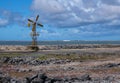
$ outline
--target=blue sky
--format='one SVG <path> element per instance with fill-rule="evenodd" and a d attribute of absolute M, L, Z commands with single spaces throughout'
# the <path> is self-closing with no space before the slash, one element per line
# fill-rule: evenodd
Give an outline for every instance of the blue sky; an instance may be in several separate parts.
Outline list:
<path fill-rule="evenodd" d="M 37 27 L 37 31 L 41 34 L 40 35 L 37 40 L 120 40 L 120 0 L 0 0 L 0 40 L 13 40 L 20 41 L 27 40 L 27 41 L 31 40 L 30 33 L 32 28 L 28 28 L 27 25 L 28 21 L 26 20 L 29 18 L 33 20 L 35 19 L 36 15 L 40 15 L 38 22 L 43 24 L 44 28 Z"/>

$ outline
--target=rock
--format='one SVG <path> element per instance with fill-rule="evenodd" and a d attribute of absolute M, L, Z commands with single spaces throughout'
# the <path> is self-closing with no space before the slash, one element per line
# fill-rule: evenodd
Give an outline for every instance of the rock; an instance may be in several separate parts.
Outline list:
<path fill-rule="evenodd" d="M 42 74 L 38 74 L 38 78 L 44 80 L 48 79 L 47 78 L 46 74 L 44 73 Z"/>
<path fill-rule="evenodd" d="M 28 76 L 26 79 L 26 83 L 45 83 L 45 82 L 47 78 L 47 77 L 44 73 L 42 74 L 38 74 L 30 78 Z"/>
<path fill-rule="evenodd" d="M 36 81 L 32 81 L 32 83 L 46 83 L 42 80 L 34 80 Z"/>
<path fill-rule="evenodd" d="M 104 80 L 113 81 L 114 79 L 114 77 L 110 76 L 106 76 L 108 77 L 103 78 Z"/>
<path fill-rule="evenodd" d="M 2 76 L 4 77 L 0 77 L 0 83 L 10 83 L 11 79 L 11 77 L 6 77 Z"/>
<path fill-rule="evenodd" d="M 15 79 L 11 79 L 10 82 L 11 83 L 21 83 Z"/>
<path fill-rule="evenodd" d="M 26 77 L 26 83 L 31 83 L 32 81 L 30 78 Z"/>
<path fill-rule="evenodd" d="M 41 73 L 43 74 L 38 74 L 31 77 L 26 77 L 26 81 L 22 80 L 20 80 L 10 77 L 6 76 L 2 74 L 0 76 L 0 83 L 111 83 L 115 81 L 113 80 L 115 80 L 113 76 L 109 76 L 102 78 L 98 78 L 100 77 L 96 78 L 93 78 L 93 79 L 87 74 L 84 75 L 80 77 L 76 77 L 72 78 L 73 77 L 67 77 L 61 78 L 55 77 L 51 78 L 47 77 L 45 73 Z"/>
<path fill-rule="evenodd" d="M 114 63 L 109 63 L 107 64 L 106 64 L 102 66 L 99 67 L 105 68 L 109 68 L 116 67 L 120 66 L 119 62 L 118 64 Z"/>
<path fill-rule="evenodd" d="M 93 79 L 87 74 L 86 74 L 80 77 L 81 82 L 82 81 L 89 81 Z"/>
<path fill-rule="evenodd" d="M 114 63 L 110 63 L 106 65 L 105 66 L 109 68 L 113 67 L 117 67 L 118 65 Z"/>
<path fill-rule="evenodd" d="M 0 59 L 2 63 L 7 63 L 10 59 L 10 57 L 3 57 Z"/>
<path fill-rule="evenodd" d="M 75 69 L 72 67 L 68 67 L 68 69 L 66 70 L 71 71 Z"/>
<path fill-rule="evenodd" d="M 36 78 L 38 78 L 38 75 L 34 75 L 36 76 L 31 77 L 31 81 L 35 79 Z"/>
<path fill-rule="evenodd" d="M 117 63 L 107 63 L 109 64 L 100 65 L 93 68 L 106 68 L 119 67 L 120 65 L 120 63 L 116 64 Z"/>
<path fill-rule="evenodd" d="M 24 64 L 37 66 L 38 65 L 42 65 L 55 64 L 63 64 L 72 62 L 69 60 L 62 60 L 56 59 L 44 60 L 40 61 L 42 60 L 38 60 L 34 57 L 24 57 L 20 56 L 22 57 L 4 57 L 0 59 L 0 62 L 5 63 L 11 64 L 14 65 L 23 65 Z"/>
<path fill-rule="evenodd" d="M 63 80 L 59 78 L 52 78 L 50 81 L 50 83 L 54 83 L 54 82 L 58 83 Z"/>
<path fill-rule="evenodd" d="M 68 82 L 70 79 L 70 77 L 65 77 L 64 76 L 63 81 Z"/>
<path fill-rule="evenodd" d="M 0 75 L 0 83 L 9 83 L 10 82 L 12 78 L 7 76 L 1 72 Z"/>

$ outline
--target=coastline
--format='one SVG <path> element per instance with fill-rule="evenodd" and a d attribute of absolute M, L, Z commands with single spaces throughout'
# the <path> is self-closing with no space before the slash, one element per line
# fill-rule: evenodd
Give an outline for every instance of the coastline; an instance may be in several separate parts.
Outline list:
<path fill-rule="evenodd" d="M 90 48 L 88 49 L 93 48 L 119 48 L 120 46 L 120 44 L 73 44 L 69 45 L 68 44 L 64 45 L 38 45 L 39 49 L 39 51 L 42 50 L 53 50 L 66 49 L 87 49 Z M 27 46 L 23 45 L 0 45 L 0 52 L 5 51 L 12 51 L 10 52 L 15 51 L 20 51 L 18 52 L 22 51 L 20 52 L 25 51 L 32 51 L 28 49 Z"/>

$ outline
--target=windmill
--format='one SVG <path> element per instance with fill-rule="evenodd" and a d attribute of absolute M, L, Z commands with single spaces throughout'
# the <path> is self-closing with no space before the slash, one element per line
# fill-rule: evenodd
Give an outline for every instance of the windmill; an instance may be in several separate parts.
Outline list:
<path fill-rule="evenodd" d="M 32 39 L 32 45 L 28 47 L 31 49 L 36 51 L 40 49 L 38 48 L 37 43 L 37 36 L 39 36 L 39 34 L 40 33 L 36 32 L 36 27 L 37 25 L 41 27 L 43 27 L 43 25 L 39 23 L 37 23 L 39 16 L 38 14 L 35 21 L 34 21 L 30 19 L 28 19 L 28 26 L 29 28 L 31 24 L 32 26 L 32 31 L 30 35 L 31 35 Z"/>

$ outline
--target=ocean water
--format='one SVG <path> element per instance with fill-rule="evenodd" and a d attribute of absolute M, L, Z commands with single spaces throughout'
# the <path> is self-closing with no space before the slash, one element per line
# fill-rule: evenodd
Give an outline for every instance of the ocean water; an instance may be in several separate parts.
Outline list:
<path fill-rule="evenodd" d="M 120 44 L 120 41 L 79 41 L 75 40 L 77 41 L 40 41 L 39 40 L 38 45 L 60 45 L 73 44 Z M 31 45 L 31 41 L 0 41 L 0 45 Z"/>

